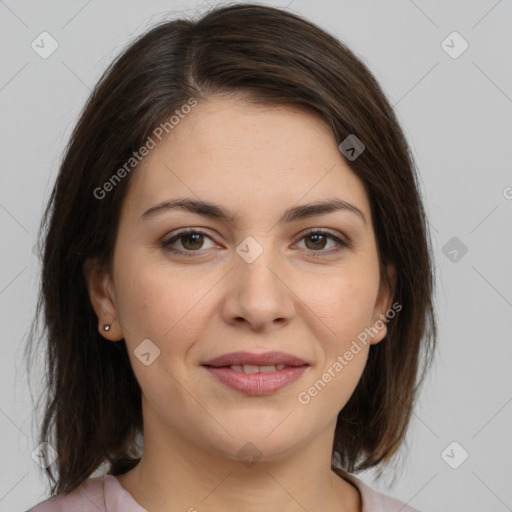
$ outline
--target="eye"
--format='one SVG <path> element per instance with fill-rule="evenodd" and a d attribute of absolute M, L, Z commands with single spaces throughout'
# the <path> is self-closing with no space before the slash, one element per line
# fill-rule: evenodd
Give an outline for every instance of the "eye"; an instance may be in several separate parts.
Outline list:
<path fill-rule="evenodd" d="M 213 244 L 212 238 L 206 233 L 200 230 L 192 228 L 182 230 L 175 234 L 167 240 L 162 241 L 162 246 L 165 250 L 174 254 L 183 255 L 189 257 L 194 257 L 196 253 L 201 252 L 201 249 L 205 249 L 204 244 L 206 239 L 210 240 Z M 318 257 L 327 256 L 338 252 L 350 247 L 350 243 L 336 236 L 329 232 L 321 230 L 312 230 L 302 235 L 300 241 L 304 240 L 306 248 L 313 257 Z M 329 240 L 336 247 L 332 250 L 324 250 Z M 173 247 L 178 241 L 182 248 Z M 214 243 L 210 248 L 215 246 Z"/>
<path fill-rule="evenodd" d="M 205 238 L 212 240 L 205 232 L 196 229 L 188 228 L 177 233 L 169 239 L 162 241 L 162 247 L 169 252 L 176 254 L 188 256 L 194 256 L 193 252 L 199 252 L 203 245 Z M 178 241 L 179 241 L 184 250 L 171 246 Z"/>
<path fill-rule="evenodd" d="M 306 249 L 310 250 L 313 253 L 321 253 L 320 255 L 312 254 L 313 257 L 322 257 L 320 256 L 336 253 L 350 247 L 350 244 L 346 241 L 336 236 L 329 232 L 321 230 L 313 230 L 304 234 L 300 240 L 305 240 Z M 324 251 L 326 244 L 329 240 L 334 243 L 335 250 Z"/>

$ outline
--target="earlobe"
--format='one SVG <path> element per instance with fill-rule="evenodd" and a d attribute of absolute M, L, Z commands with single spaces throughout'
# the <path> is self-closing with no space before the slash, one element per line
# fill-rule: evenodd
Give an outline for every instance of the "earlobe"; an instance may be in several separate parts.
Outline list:
<path fill-rule="evenodd" d="M 118 316 L 114 293 L 112 287 L 112 281 L 110 276 L 106 269 L 95 260 L 87 260 L 84 265 L 84 275 L 91 304 L 98 318 L 98 330 L 103 337 L 111 341 L 117 341 L 123 338 L 123 333 L 120 325 L 116 320 Z"/>
<path fill-rule="evenodd" d="M 387 334 L 387 327 L 388 313 L 392 305 L 394 295 L 396 286 L 396 269 L 391 263 L 387 268 L 388 282 L 386 279 L 382 279 L 380 285 L 379 294 L 375 305 L 373 323 L 373 332 L 378 331 L 371 339 L 370 344 L 376 344 L 383 340 Z"/>

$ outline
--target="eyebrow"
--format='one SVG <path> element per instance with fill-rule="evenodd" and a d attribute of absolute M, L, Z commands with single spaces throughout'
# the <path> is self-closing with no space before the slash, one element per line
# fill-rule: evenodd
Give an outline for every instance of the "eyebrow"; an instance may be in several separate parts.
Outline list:
<path fill-rule="evenodd" d="M 230 224 L 235 224 L 239 218 L 237 215 L 218 205 L 200 200 L 188 198 L 181 198 L 164 201 L 150 208 L 142 214 L 141 219 L 147 219 L 153 217 L 158 214 L 174 209 L 181 209 Z M 339 211 L 354 213 L 366 224 L 366 218 L 364 213 L 357 207 L 343 200 L 335 198 L 329 200 L 291 207 L 286 210 L 278 222 L 279 224 L 288 223 L 323 214 Z"/>

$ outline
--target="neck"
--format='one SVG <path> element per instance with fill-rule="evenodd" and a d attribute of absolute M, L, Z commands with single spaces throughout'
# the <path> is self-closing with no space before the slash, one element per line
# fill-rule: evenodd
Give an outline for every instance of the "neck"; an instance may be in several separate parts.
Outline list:
<path fill-rule="evenodd" d="M 269 512 L 326 512 L 359 512 L 361 508 L 360 494 L 354 486 L 331 471 L 331 451 L 333 428 L 303 448 L 285 457 L 270 461 L 257 460 L 252 463 L 229 459 L 202 449 L 182 437 L 178 438 L 175 434 L 163 436 L 155 431 L 145 431 L 144 453 L 138 465 L 128 473 L 117 477 L 121 484 L 141 506 L 150 512 L 161 510 L 179 510 L 191 512 L 227 512 L 242 510 L 249 512 L 265 510 Z"/>

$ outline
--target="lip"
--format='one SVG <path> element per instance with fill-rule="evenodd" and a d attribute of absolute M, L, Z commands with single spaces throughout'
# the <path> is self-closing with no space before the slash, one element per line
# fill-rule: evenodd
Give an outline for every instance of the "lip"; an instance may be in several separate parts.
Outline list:
<path fill-rule="evenodd" d="M 282 352 L 272 351 L 262 353 L 234 352 L 225 354 L 203 363 L 204 366 L 219 367 L 223 367 L 227 366 L 249 364 L 261 366 L 282 364 L 288 366 L 298 367 L 307 364 L 305 361 L 298 357 Z"/>
<path fill-rule="evenodd" d="M 286 353 L 273 351 L 259 354 L 246 352 L 235 352 L 223 355 L 213 359 L 202 365 L 210 374 L 223 384 L 230 388 L 248 395 L 265 395 L 274 393 L 294 382 L 309 368 L 309 364 L 300 358 Z M 245 365 L 243 364 L 260 366 L 279 365 L 285 365 L 283 369 L 265 373 L 248 373 L 232 370 L 230 365 Z"/>
<path fill-rule="evenodd" d="M 307 364 L 302 366 L 288 366 L 283 369 L 268 373 L 255 373 L 249 374 L 233 370 L 228 367 L 217 367 L 205 366 L 206 370 L 218 380 L 222 383 L 230 388 L 249 395 L 264 395 L 273 393 L 285 387 L 300 378 L 301 376 L 309 367 Z"/>

